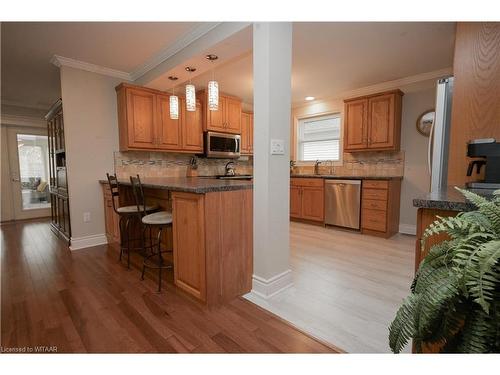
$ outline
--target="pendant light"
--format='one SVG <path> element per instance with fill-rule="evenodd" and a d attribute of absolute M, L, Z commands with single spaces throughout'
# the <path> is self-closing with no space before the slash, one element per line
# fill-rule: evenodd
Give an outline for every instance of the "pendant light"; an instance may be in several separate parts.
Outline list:
<path fill-rule="evenodd" d="M 196 98 L 195 87 L 191 82 L 191 78 L 190 78 L 189 82 L 190 83 L 185 86 L 186 102 L 186 110 L 190 112 L 192 112 L 196 111 Z M 196 71 L 196 68 L 191 67 L 187 67 L 184 69 L 190 73 Z"/>
<path fill-rule="evenodd" d="M 219 99 L 219 92 L 218 83 L 215 79 L 214 74 L 214 68 L 212 71 L 212 80 L 208 82 L 208 109 L 211 111 L 218 111 Z M 209 61 L 213 62 L 218 59 L 218 56 L 213 54 L 208 54 L 210 55 L 206 55 L 206 57 Z"/>
<path fill-rule="evenodd" d="M 175 86 L 173 86 L 172 89 L 172 95 L 170 95 L 169 99 L 170 119 L 177 120 L 179 117 L 179 101 L 178 96 L 175 95 Z M 176 81 L 178 78 L 174 76 L 168 76 L 169 80 L 174 81 Z"/>

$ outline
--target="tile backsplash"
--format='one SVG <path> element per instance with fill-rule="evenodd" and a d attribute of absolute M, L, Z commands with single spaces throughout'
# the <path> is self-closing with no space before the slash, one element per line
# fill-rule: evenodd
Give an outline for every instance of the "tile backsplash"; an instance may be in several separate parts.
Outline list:
<path fill-rule="evenodd" d="M 132 175 L 140 174 L 145 177 L 184 177 L 188 175 L 190 168 L 190 161 L 193 155 L 189 154 L 133 151 L 114 152 L 115 170 L 118 178 L 127 178 Z M 393 152 L 379 151 L 377 152 L 343 153 L 343 166 L 334 166 L 328 161 L 321 163 L 319 169 L 320 174 L 332 174 L 342 176 L 404 176 L 404 151 Z M 198 176 L 211 176 L 225 173 L 225 166 L 228 161 L 234 161 L 237 174 L 253 174 L 253 157 L 243 157 L 239 159 L 211 159 L 199 157 L 196 172 Z M 314 174 L 314 165 L 296 165 L 293 173 L 300 174 Z"/>
<path fill-rule="evenodd" d="M 190 161 L 193 156 L 192 154 L 152 152 L 132 151 L 114 153 L 115 170 L 117 177 L 122 179 L 137 174 L 144 177 L 186 177 L 190 168 Z M 236 174 L 252 174 L 253 168 L 253 157 L 242 157 L 239 159 L 211 159 L 200 157 L 196 160 L 198 161 L 198 166 L 196 170 L 198 176 L 208 176 L 221 174 L 225 174 L 225 166 L 227 162 L 232 161 L 235 163 Z"/>
<path fill-rule="evenodd" d="M 378 176 L 382 177 L 395 176 L 403 176 L 404 172 L 404 151 L 395 152 L 379 151 L 375 152 L 343 153 L 343 161 L 341 166 L 335 166 L 329 161 L 322 162 L 319 167 L 319 174 L 330 174 L 342 176 Z M 305 166 L 298 165 L 294 167 L 294 173 L 299 174 L 310 174 L 314 173 L 314 166 L 310 165 Z"/>

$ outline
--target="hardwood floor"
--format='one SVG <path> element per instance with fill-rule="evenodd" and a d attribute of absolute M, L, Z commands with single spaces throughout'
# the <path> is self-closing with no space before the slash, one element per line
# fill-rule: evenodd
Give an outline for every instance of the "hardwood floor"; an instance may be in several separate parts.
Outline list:
<path fill-rule="evenodd" d="M 127 270 L 117 259 L 117 250 L 109 246 L 101 246 L 72 252 L 50 232 L 48 221 L 1 224 L 1 344 L 3 348 L 44 346 L 57 348 L 57 352 L 119 352 L 126 353 L 159 352 L 174 353 L 178 352 L 211 353 L 294 353 L 298 352 L 331 353 L 336 351 L 292 327 L 259 307 L 241 298 L 215 309 L 208 309 L 190 298 L 170 283 L 173 275 L 169 274 L 162 293 L 156 293 L 156 279 L 141 280 L 138 269 Z"/>
<path fill-rule="evenodd" d="M 379 238 L 342 230 L 292 222 L 290 227 L 291 263 L 294 280 L 294 286 L 266 301 L 250 293 L 247 298 L 288 321 L 303 330 L 327 342 L 333 343 L 347 352 L 362 353 L 378 353 L 389 352 L 388 341 L 388 328 L 402 300 L 409 292 L 409 287 L 413 278 L 415 237 L 398 234 L 390 239 Z"/>

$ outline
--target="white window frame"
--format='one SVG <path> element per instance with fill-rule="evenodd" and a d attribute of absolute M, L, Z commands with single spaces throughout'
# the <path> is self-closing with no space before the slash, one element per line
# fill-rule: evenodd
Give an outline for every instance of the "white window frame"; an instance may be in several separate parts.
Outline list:
<path fill-rule="evenodd" d="M 336 117 L 340 118 L 340 125 L 339 148 L 339 160 L 321 160 L 322 163 L 327 163 L 334 166 L 343 166 L 343 118 L 341 112 L 333 112 L 329 113 L 323 113 L 319 115 L 314 115 L 295 118 L 297 119 L 296 125 L 295 150 L 296 151 L 295 156 L 296 158 L 295 163 L 299 166 L 303 166 L 314 165 L 316 161 L 308 161 L 300 160 L 301 153 L 300 146 L 301 148 L 300 135 L 300 126 L 304 121 L 313 119 L 316 120 L 320 120 L 328 118 Z"/>

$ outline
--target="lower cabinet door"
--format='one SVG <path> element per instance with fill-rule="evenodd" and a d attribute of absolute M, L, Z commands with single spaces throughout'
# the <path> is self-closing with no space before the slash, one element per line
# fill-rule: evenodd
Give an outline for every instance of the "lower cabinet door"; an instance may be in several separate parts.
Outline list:
<path fill-rule="evenodd" d="M 361 223 L 362 229 L 372 230 L 381 232 L 385 232 L 387 229 L 386 223 L 387 219 L 387 212 L 382 210 L 362 209 L 361 219 Z"/>
<path fill-rule="evenodd" d="M 299 218 L 301 218 L 302 212 L 301 205 L 302 207 L 301 196 L 301 188 L 296 186 L 290 186 L 290 217 Z"/>
<path fill-rule="evenodd" d="M 174 282 L 178 287 L 191 294 L 202 301 L 206 301 L 206 274 L 205 251 L 205 232 L 204 209 L 204 194 L 199 194 L 175 192 L 172 196 L 173 228 L 174 268 Z"/>
<path fill-rule="evenodd" d="M 302 187 L 302 218 L 310 220 L 319 221 L 324 221 L 324 189 L 320 188 Z"/>

